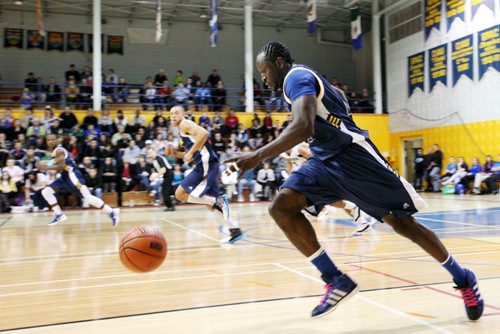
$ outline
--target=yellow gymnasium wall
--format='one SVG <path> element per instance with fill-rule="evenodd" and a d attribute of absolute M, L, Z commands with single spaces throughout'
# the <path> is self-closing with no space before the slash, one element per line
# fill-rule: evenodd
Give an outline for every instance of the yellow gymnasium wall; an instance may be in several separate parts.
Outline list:
<path fill-rule="evenodd" d="M 368 130 L 371 138 L 383 155 L 387 157 L 389 155 L 390 147 L 390 141 L 388 121 L 388 115 L 360 114 L 354 114 L 354 119 L 360 128 Z M 250 127 L 253 117 L 253 113 L 244 113 L 241 112 L 237 113 L 240 123 L 243 123 L 246 127 Z M 273 122 L 279 121 L 281 125 L 288 117 L 289 113 L 273 113 L 272 116 Z M 154 111 L 141 112 L 147 122 L 151 121 L 155 115 Z M 86 111 L 80 111 L 78 110 L 74 112 L 79 122 L 82 122 L 84 117 L 86 116 Z M 20 110 L 14 110 L 12 114 L 14 118 L 19 118 L 24 115 L 24 111 Z M 129 119 L 135 115 L 134 110 L 124 110 L 124 115 L 128 117 Z M 43 110 L 35 110 L 35 114 L 38 118 L 43 116 Z M 265 112 L 258 112 L 258 117 L 262 120 L 265 116 Z M 194 112 L 196 119 L 201 116 L 201 112 Z M 112 118 L 116 116 L 116 111 L 112 109 L 111 114 Z M 216 113 L 208 112 L 207 115 L 211 117 Z M 100 116 L 100 112 L 94 112 L 96 117 Z M 168 117 L 168 112 L 163 112 L 164 117 Z M 222 114 L 224 118 L 228 113 L 224 112 Z M 61 111 L 56 111 L 55 114 L 59 115 Z"/>
<path fill-rule="evenodd" d="M 419 138 L 423 138 L 424 153 L 435 143 L 439 145 L 444 154 L 444 163 L 447 164 L 448 158 L 452 156 L 456 158 L 460 156 L 464 157 L 466 162 L 470 165 L 473 157 L 478 156 L 482 165 L 484 163 L 486 154 L 492 155 L 494 161 L 500 152 L 500 120 L 493 121 L 480 122 L 456 125 L 393 133 L 390 134 L 390 157 L 391 165 L 400 172 L 402 171 L 404 162 L 401 155 L 403 148 L 402 141 L 406 139 Z"/>

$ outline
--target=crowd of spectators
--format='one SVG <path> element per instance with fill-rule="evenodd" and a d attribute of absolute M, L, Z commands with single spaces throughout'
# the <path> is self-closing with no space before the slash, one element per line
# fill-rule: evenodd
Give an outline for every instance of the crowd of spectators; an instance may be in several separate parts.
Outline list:
<path fill-rule="evenodd" d="M 164 116 L 162 110 L 157 110 L 153 119 L 148 124 L 141 110 L 136 110 L 135 115 L 128 117 L 118 110 L 113 118 L 108 110 L 104 110 L 99 116 L 89 109 L 82 122 L 78 121 L 73 111 L 68 107 L 57 113 L 48 105 L 42 117 L 36 117 L 31 108 L 26 109 L 25 115 L 15 120 L 10 109 L 5 109 L 0 115 L 0 164 L 3 174 L 1 209 L 7 212 L 11 205 L 21 205 L 27 201 L 38 209 L 45 209 L 47 205 L 40 194 L 41 189 L 52 182 L 57 175 L 54 171 L 44 173 L 37 170 L 37 161 L 51 159 L 45 140 L 46 135 L 51 134 L 57 135 L 62 145 L 66 148 L 81 170 L 92 193 L 98 197 L 107 192 L 148 191 L 157 204 L 161 203 L 161 176 L 156 173 L 147 154 L 149 148 L 153 148 L 158 154 L 163 155 L 171 147 L 178 147 L 180 143 L 179 130 L 172 126 L 168 116 Z M 219 111 L 211 118 L 205 112 L 197 118 L 189 111 L 185 116 L 209 131 L 211 142 L 216 152 L 223 160 L 246 151 L 254 150 L 274 140 L 288 124 L 289 119 L 282 124 L 274 120 L 269 112 L 262 118 L 255 114 L 250 129 L 241 124 L 236 113 L 231 109 L 226 116 Z M 278 157 L 247 173 L 242 181 L 221 180 L 222 192 L 230 188 L 229 195 L 242 201 L 245 187 L 250 189 L 249 200 L 271 199 L 286 174 L 286 164 Z M 191 170 L 193 166 L 171 156 L 166 156 L 174 170 L 173 186 L 177 186 Z M 63 205 L 67 194 L 61 193 Z M 79 203 L 85 207 L 88 203 Z"/>
<path fill-rule="evenodd" d="M 102 93 L 104 103 L 129 103 L 133 94 L 135 102 L 141 103 L 143 110 L 169 110 L 172 105 L 193 105 L 197 111 L 208 107 L 208 111 L 218 111 L 228 104 L 228 93 L 221 77 L 216 68 L 204 81 L 196 70 L 189 76 L 185 76 L 182 70 L 177 70 L 174 77 L 169 80 L 165 70 L 161 68 L 155 75 L 147 76 L 142 84 L 129 84 L 125 77 L 117 75 L 113 69 L 109 69 L 102 73 Z M 20 99 L 21 107 L 26 108 L 45 103 L 72 105 L 79 109 L 86 109 L 91 106 L 93 97 L 93 76 L 91 68 L 87 66 L 79 71 L 72 63 L 64 74 L 65 81 L 63 85 L 58 84 L 53 76 L 49 77 L 47 83 L 40 77 L 36 77 L 33 72 L 28 73 L 24 83 L 24 90 Z M 281 95 L 277 94 L 265 86 L 261 86 L 258 81 L 254 80 L 253 86 L 254 104 L 268 111 L 288 111 Z M 372 102 L 373 98 L 366 87 L 360 92 L 352 91 L 347 85 L 339 83 L 335 78 L 330 82 L 344 92 L 351 108 L 354 113 L 361 112 L 370 113 L 374 111 Z M 240 96 L 236 110 L 242 109 L 245 103 L 243 92 L 234 92 L 233 97 Z"/>
<path fill-rule="evenodd" d="M 465 162 L 464 157 L 458 157 L 458 161 L 453 157 L 449 157 L 449 162 L 443 171 L 443 154 L 436 143 L 428 152 L 424 155 L 421 149 L 417 150 L 415 158 L 414 171 L 414 180 L 413 184 L 417 191 L 436 192 L 448 192 L 462 194 L 469 192 L 475 195 L 498 193 L 497 182 L 500 182 L 500 153 L 495 163 L 490 155 L 486 155 L 484 165 L 481 165 L 479 157 L 474 157 L 470 166 Z M 424 188 L 424 180 L 425 180 L 428 186 Z"/>

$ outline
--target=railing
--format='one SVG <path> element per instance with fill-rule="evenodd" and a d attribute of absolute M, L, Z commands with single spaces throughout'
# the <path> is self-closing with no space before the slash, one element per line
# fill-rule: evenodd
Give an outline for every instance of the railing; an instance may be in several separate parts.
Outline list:
<path fill-rule="evenodd" d="M 190 92 L 182 98 L 176 98 L 175 87 L 167 87 L 173 91 L 169 95 L 159 93 L 165 86 L 146 86 L 139 84 L 104 84 L 102 86 L 102 95 L 103 107 L 114 106 L 112 105 L 137 107 L 142 106 L 143 110 L 168 109 L 173 106 L 181 104 L 194 106 L 195 110 L 202 109 L 212 111 L 222 110 L 226 105 L 237 111 L 245 111 L 245 94 L 243 90 L 236 88 L 224 88 L 226 95 L 218 95 L 218 88 L 205 88 L 204 94 L 195 87 L 188 88 Z M 0 87 L 0 105 L 13 108 L 24 107 L 41 107 L 45 105 L 50 105 L 61 108 L 68 106 L 72 106 L 77 109 L 85 109 L 92 108 L 93 102 L 93 86 L 78 84 L 56 84 L 49 91 L 48 84 L 3 83 Z M 265 89 L 254 90 L 254 104 L 264 111 L 288 111 L 286 104 L 281 96 L 275 96 L 271 90 Z M 352 98 L 348 95 L 348 101 L 351 107 L 352 112 L 374 113 L 374 101 L 369 98 Z M 24 92 L 25 87 L 28 91 Z"/>

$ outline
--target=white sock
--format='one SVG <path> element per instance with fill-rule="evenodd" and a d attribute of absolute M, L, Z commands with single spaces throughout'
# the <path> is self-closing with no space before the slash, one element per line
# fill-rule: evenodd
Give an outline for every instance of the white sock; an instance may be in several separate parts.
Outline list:
<path fill-rule="evenodd" d="M 344 201 L 345 206 L 344 209 L 351 211 L 357 207 L 354 203 L 348 201 Z"/>
<path fill-rule="evenodd" d="M 226 222 L 226 223 L 229 229 L 234 229 L 239 228 L 239 224 L 237 220 L 233 220 L 229 219 Z"/>
<path fill-rule="evenodd" d="M 110 214 L 113 210 L 114 209 L 109 206 L 110 205 L 104 204 L 103 208 L 102 209 L 106 214 Z"/>
<path fill-rule="evenodd" d="M 200 204 L 211 205 L 211 206 L 215 204 L 217 198 L 209 196 L 205 195 L 201 197 L 197 197 L 190 195 L 189 194 L 187 202 L 189 203 Z"/>
<path fill-rule="evenodd" d="M 59 205 L 56 204 L 56 205 L 52 207 L 52 211 L 57 215 L 62 214 L 62 211 Z"/>

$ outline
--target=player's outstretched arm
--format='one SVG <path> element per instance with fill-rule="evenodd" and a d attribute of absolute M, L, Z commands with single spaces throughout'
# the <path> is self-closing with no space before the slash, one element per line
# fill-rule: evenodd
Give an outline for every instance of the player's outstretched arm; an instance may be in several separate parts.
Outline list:
<path fill-rule="evenodd" d="M 296 99 L 292 104 L 292 121 L 279 136 L 275 140 L 254 152 L 242 155 L 236 158 L 227 160 L 223 163 L 235 163 L 243 176 L 246 171 L 251 169 L 258 165 L 261 161 L 268 159 L 288 150 L 310 137 L 314 134 L 314 124 L 317 108 L 316 95 L 304 95 Z"/>

